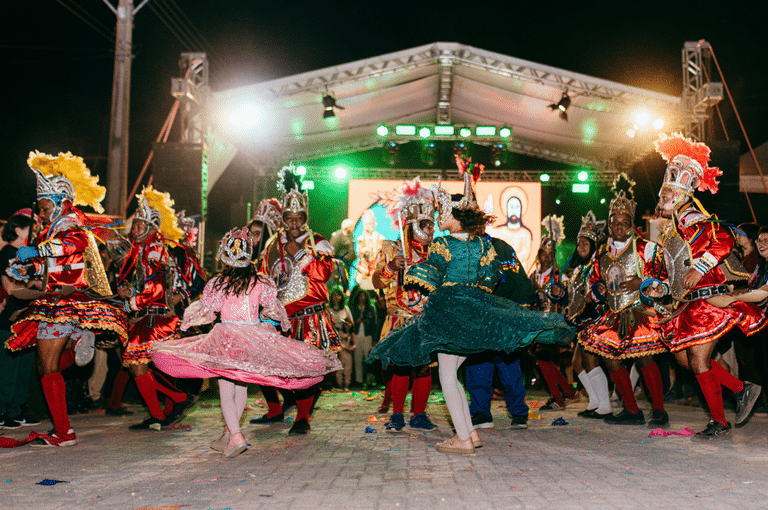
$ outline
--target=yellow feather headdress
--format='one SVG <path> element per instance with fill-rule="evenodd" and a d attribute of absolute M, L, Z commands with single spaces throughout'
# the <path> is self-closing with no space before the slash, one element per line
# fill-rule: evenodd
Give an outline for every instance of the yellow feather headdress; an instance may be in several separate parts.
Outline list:
<path fill-rule="evenodd" d="M 82 157 L 74 156 L 71 152 L 61 153 L 55 156 L 36 151 L 30 152 L 27 162 L 30 168 L 39 170 L 45 177 L 64 177 L 72 184 L 75 195 L 74 206 L 90 206 L 98 213 L 105 212 L 100 203 L 105 198 L 106 188 L 98 184 L 99 177 L 91 175 L 90 171 L 85 164 Z"/>
<path fill-rule="evenodd" d="M 169 193 L 165 192 L 159 192 L 150 185 L 143 188 L 142 192 L 136 196 L 139 201 L 139 209 L 135 216 L 146 221 L 151 216 L 150 211 L 142 211 L 147 207 L 159 213 L 160 219 L 158 229 L 166 241 L 177 241 L 183 237 L 184 233 L 182 229 L 178 227 L 178 220 L 174 208 L 174 202 L 170 197 Z"/>

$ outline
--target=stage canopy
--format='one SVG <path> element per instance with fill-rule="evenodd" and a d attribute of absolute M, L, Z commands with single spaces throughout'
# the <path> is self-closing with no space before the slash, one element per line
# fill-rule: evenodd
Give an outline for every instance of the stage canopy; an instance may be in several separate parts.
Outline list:
<path fill-rule="evenodd" d="M 255 166 L 269 172 L 291 161 L 303 161 L 381 147 L 387 138 L 377 135 L 376 128 L 385 124 L 393 134 L 396 125 L 432 126 L 440 124 L 462 127 L 490 126 L 511 128 L 511 136 L 471 140 L 477 143 L 503 141 L 505 150 L 554 161 L 610 172 L 627 164 L 632 158 L 649 147 L 649 141 L 656 136 L 650 125 L 657 118 L 663 120 L 665 131 L 679 123 L 680 98 L 604 80 L 456 43 L 439 42 L 390 54 L 212 94 L 208 110 L 216 144 L 245 151 Z M 559 102 L 566 91 L 570 100 L 566 121 L 548 107 Z M 324 118 L 323 96 L 331 96 L 342 109 L 334 109 L 335 117 Z M 648 125 L 637 125 L 636 115 L 643 110 L 648 114 Z M 210 185 L 224 171 L 211 168 Z M 636 126 L 638 132 L 633 139 L 627 133 Z"/>

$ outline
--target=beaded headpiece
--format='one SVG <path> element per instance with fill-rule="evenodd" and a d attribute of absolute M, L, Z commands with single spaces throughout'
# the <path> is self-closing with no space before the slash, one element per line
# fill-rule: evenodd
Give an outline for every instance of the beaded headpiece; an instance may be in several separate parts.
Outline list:
<path fill-rule="evenodd" d="M 611 200 L 609 208 L 609 218 L 617 214 L 627 214 L 630 218 L 634 222 L 636 203 L 633 199 L 633 188 L 636 183 L 629 178 L 627 174 L 622 172 L 614 179 L 612 188 L 615 198 Z"/>
<path fill-rule="evenodd" d="M 247 228 L 235 228 L 228 232 L 221 241 L 218 252 L 218 258 L 224 263 L 230 266 L 239 268 L 246 267 L 250 264 L 253 251 L 253 243 Z"/>
<path fill-rule="evenodd" d="M 397 228 L 403 227 L 407 224 L 411 224 L 415 234 L 422 238 L 427 238 L 426 234 L 422 232 L 419 226 L 420 221 L 425 220 L 434 221 L 435 209 L 435 203 L 433 190 L 423 187 L 420 182 L 420 178 L 416 177 L 412 183 L 405 182 L 400 189 L 400 194 L 394 197 L 395 203 L 394 207 L 388 213 Z"/>
<path fill-rule="evenodd" d="M 51 219 L 58 217 L 62 212 L 62 201 L 67 200 L 74 205 L 83 205 L 92 207 L 98 213 L 105 212 L 100 203 L 105 198 L 106 188 L 98 184 L 98 177 L 92 176 L 82 158 L 73 155 L 69 152 L 61 153 L 55 156 L 35 151 L 30 152 L 27 163 L 37 177 L 37 195 L 39 199 L 45 198 L 50 200 L 56 205 Z"/>
<path fill-rule="evenodd" d="M 597 221 L 593 211 L 589 210 L 586 216 L 582 217 L 582 222 L 577 237 L 585 237 L 592 240 L 595 244 L 599 244 L 603 238 L 606 221 L 604 220 Z"/>
<path fill-rule="evenodd" d="M 438 183 L 437 187 L 433 189 L 438 215 L 437 221 L 440 225 L 448 218 L 451 213 L 453 208 L 466 210 L 478 206 L 474 188 L 479 181 L 482 173 L 484 169 L 483 165 L 471 163 L 471 157 L 465 160 L 458 154 L 455 155 L 457 167 L 464 180 L 464 190 L 461 199 L 455 201 L 451 199 L 451 194 Z"/>
<path fill-rule="evenodd" d="M 301 192 L 302 182 L 301 177 L 295 173 L 295 168 L 292 164 L 282 168 L 278 173 L 278 189 L 282 194 L 281 203 L 282 215 L 288 212 L 293 213 L 304 213 L 308 222 L 308 196 L 307 191 Z"/>
<path fill-rule="evenodd" d="M 557 245 L 565 238 L 564 231 L 564 216 L 559 217 L 553 214 L 543 218 L 541 224 L 546 233 L 542 238 L 539 249 L 544 249 L 554 254 Z"/>
<path fill-rule="evenodd" d="M 166 241 L 177 241 L 183 237 L 184 233 L 178 226 L 178 219 L 173 208 L 174 202 L 168 193 L 159 192 L 150 185 L 143 188 L 142 192 L 135 197 L 138 199 L 139 206 L 134 216 L 134 220 L 144 221 L 159 231 Z"/>
<path fill-rule="evenodd" d="M 655 148 L 667 164 L 663 186 L 681 191 L 688 195 L 692 195 L 695 190 L 702 191 L 708 190 L 713 194 L 717 193 L 719 183 L 716 178 L 723 174 L 718 168 L 708 166 L 711 151 L 709 147 L 703 143 L 686 138 L 681 133 L 673 133 L 670 137 L 662 133 L 655 143 Z"/>
<path fill-rule="evenodd" d="M 280 204 L 275 198 L 271 198 L 260 201 L 253 218 L 265 224 L 270 230 L 270 232 L 275 232 L 281 224 L 282 220 L 282 213 Z"/>

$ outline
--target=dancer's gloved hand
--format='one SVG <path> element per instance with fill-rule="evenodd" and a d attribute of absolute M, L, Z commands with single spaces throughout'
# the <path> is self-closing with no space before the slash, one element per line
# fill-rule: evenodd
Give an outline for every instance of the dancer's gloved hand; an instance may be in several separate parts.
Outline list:
<path fill-rule="evenodd" d="M 16 255 L 16 258 L 21 262 L 34 258 L 39 257 L 39 250 L 35 247 L 27 246 L 23 246 L 18 248 Z"/>

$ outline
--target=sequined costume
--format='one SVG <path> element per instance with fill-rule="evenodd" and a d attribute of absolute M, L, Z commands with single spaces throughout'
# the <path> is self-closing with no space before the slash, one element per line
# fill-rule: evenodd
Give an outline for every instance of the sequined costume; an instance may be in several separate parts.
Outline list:
<path fill-rule="evenodd" d="M 320 382 L 325 374 L 342 368 L 336 357 L 304 343 L 279 335 L 272 323 L 263 321 L 264 317 L 281 324 L 287 330 L 290 324 L 284 308 L 277 298 L 277 287 L 269 280 L 260 280 L 244 296 L 232 296 L 216 288 L 219 278 L 213 278 L 207 283 L 202 297 L 188 308 L 181 329 L 213 322 L 216 312 L 221 313 L 221 323 L 217 323 L 209 334 L 194 336 L 160 343 L 152 349 L 152 360 L 159 369 L 175 377 L 198 378 L 223 377 L 239 381 L 291 389 L 306 388 Z"/>
<path fill-rule="evenodd" d="M 641 303 L 639 292 L 622 292 L 618 286 L 628 278 L 637 277 L 642 278 L 651 274 L 655 248 L 654 244 L 633 234 L 627 241 L 620 243 L 610 238 L 598 253 L 590 280 L 590 287 L 600 281 L 605 282 L 607 290 L 606 301 L 609 310 L 596 322 L 584 330 L 579 336 L 579 340 L 586 350 L 609 358 L 621 359 L 658 354 L 666 351 L 659 329 L 653 322 L 656 318 L 656 311 Z"/>
<path fill-rule="evenodd" d="M 83 214 L 73 206 L 68 206 L 64 214 L 60 216 L 39 235 L 36 241 L 40 257 L 34 259 L 36 274 L 41 276 L 47 274 L 45 294 L 31 302 L 22 318 L 12 325 L 12 333 L 5 345 L 12 350 L 18 350 L 37 345 L 38 324 L 74 324 L 81 329 L 113 332 L 124 341 L 128 340 L 125 312 L 106 302 L 94 298 L 99 296 L 98 292 L 86 293 L 91 286 L 88 272 L 95 280 L 101 280 L 108 295 L 109 287 L 102 267 L 86 267 L 87 257 L 99 256 L 93 236 L 83 226 Z"/>
<path fill-rule="evenodd" d="M 312 232 L 306 232 L 295 240 L 302 248 L 292 257 L 284 248 L 289 239 L 282 228 L 267 244 L 262 259 L 261 273 L 268 274 L 277 282 L 278 297 L 285 307 L 292 325 L 292 337 L 324 350 L 338 351 L 340 347 L 335 327 L 326 306 L 329 296 L 325 281 L 329 280 L 332 270 L 333 249 L 325 238 Z"/>
<path fill-rule="evenodd" d="M 392 332 L 372 350 L 369 360 L 379 359 L 385 367 L 390 363 L 403 366 L 420 366 L 431 362 L 433 353 L 442 352 L 461 355 L 490 351 L 511 352 L 534 341 L 543 343 L 566 344 L 572 339 L 574 332 L 559 314 L 533 312 L 507 300 L 490 294 L 500 276 L 500 264 L 489 240 L 467 234 L 454 234 L 436 240 L 430 245 L 427 260 L 411 267 L 405 277 L 405 286 L 417 286 L 431 293 L 422 313 L 416 316 L 399 329 Z"/>
<path fill-rule="evenodd" d="M 131 324 L 129 332 L 129 341 L 123 356 L 123 365 L 147 364 L 151 362 L 150 351 L 154 343 L 170 339 L 174 334 L 178 318 L 171 307 L 173 273 L 169 265 L 169 257 L 162 234 L 155 229 L 142 240 L 135 241 L 118 275 L 118 281 L 128 283 L 132 289 L 132 296 L 125 301 L 125 307 L 131 317 Z"/>

